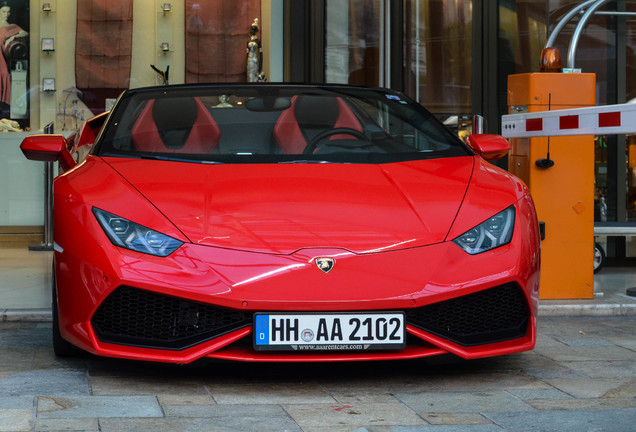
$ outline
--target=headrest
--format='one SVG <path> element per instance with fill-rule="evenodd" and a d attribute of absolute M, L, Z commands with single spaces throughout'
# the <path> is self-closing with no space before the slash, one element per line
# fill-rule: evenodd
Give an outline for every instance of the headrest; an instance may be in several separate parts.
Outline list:
<path fill-rule="evenodd" d="M 331 128 L 337 121 L 339 113 L 337 99 L 333 97 L 325 96 L 299 96 L 296 102 L 295 111 L 296 119 L 300 127 L 307 128 Z"/>
<path fill-rule="evenodd" d="M 153 119 L 160 137 L 165 146 L 170 149 L 178 149 L 183 148 L 188 138 L 197 118 L 197 109 L 195 100 L 190 97 L 182 97 L 180 98 L 164 98 L 155 100 L 153 108 Z"/>
<path fill-rule="evenodd" d="M 156 99 L 153 108 L 153 119 L 159 131 L 178 129 L 191 129 L 195 122 L 197 117 L 197 109 L 195 100 L 190 97 L 181 97 L 179 98 L 166 98 Z"/>

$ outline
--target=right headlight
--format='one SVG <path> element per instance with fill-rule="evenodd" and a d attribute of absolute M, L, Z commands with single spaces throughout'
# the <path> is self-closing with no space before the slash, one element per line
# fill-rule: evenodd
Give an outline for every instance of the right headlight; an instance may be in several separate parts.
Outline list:
<path fill-rule="evenodd" d="M 184 243 L 178 240 L 118 216 L 94 207 L 93 212 L 100 225 L 112 243 L 117 246 L 135 251 L 162 257 L 168 256 Z"/>
<path fill-rule="evenodd" d="M 466 252 L 472 255 L 478 254 L 501 246 L 507 244 L 511 241 L 514 228 L 515 214 L 515 207 L 511 206 L 477 226 L 466 232 L 452 241 Z"/>

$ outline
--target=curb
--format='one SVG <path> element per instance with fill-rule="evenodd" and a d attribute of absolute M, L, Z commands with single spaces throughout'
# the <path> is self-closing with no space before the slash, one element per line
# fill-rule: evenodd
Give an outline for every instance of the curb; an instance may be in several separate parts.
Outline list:
<path fill-rule="evenodd" d="M 50 309 L 0 309 L 0 322 L 52 322 L 52 313 Z"/>
<path fill-rule="evenodd" d="M 601 317 L 636 316 L 636 303 L 631 304 L 549 304 L 539 305 L 538 315 L 540 316 L 592 316 Z"/>
<path fill-rule="evenodd" d="M 636 303 L 631 303 L 627 304 L 539 304 L 538 317 L 599 317 L 613 317 L 636 316 Z M 52 322 L 52 314 L 50 309 L 0 309 L 0 322 Z"/>

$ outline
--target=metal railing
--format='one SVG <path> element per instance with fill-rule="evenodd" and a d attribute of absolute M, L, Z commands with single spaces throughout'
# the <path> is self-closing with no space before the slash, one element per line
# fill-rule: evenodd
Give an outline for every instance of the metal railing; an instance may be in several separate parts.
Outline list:
<path fill-rule="evenodd" d="M 567 68 L 575 69 L 575 61 L 577 46 L 585 26 L 593 14 L 594 15 L 634 16 L 636 16 L 636 12 L 604 11 L 598 11 L 598 9 L 611 0 L 587 0 L 575 7 L 564 16 L 555 27 L 548 39 L 545 45 L 546 48 L 553 47 L 558 36 L 565 26 L 577 15 L 582 14 L 578 22 L 569 45 L 568 53 Z"/>

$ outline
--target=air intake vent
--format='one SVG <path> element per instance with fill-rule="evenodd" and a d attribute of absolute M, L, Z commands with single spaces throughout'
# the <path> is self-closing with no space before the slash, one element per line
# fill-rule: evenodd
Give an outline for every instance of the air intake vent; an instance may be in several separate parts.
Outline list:
<path fill-rule="evenodd" d="M 121 286 L 111 293 L 100 306 L 91 320 L 94 330 L 101 341 L 110 343 L 132 345 L 153 348 L 180 350 L 237 329 L 251 323 L 251 315 L 236 311 L 125 286 Z"/>
<path fill-rule="evenodd" d="M 465 346 L 488 344 L 517 338 L 525 336 L 530 318 L 530 311 L 524 293 L 517 284 L 510 283 L 468 295 L 418 308 L 406 311 L 407 322 L 412 325 Z"/>

